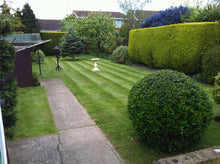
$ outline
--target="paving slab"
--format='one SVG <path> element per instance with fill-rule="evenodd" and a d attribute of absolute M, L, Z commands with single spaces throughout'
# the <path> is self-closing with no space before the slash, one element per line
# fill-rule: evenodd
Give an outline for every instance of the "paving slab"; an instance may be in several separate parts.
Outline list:
<path fill-rule="evenodd" d="M 62 130 L 81 127 L 95 125 L 94 121 L 92 121 L 92 120 L 86 111 L 83 107 L 78 101 L 75 97 L 60 79 L 45 79 L 41 80 L 41 85 L 45 86 L 46 91 L 48 96 L 49 103 L 51 107 L 53 113 L 56 126 L 58 130 Z"/>
<path fill-rule="evenodd" d="M 54 78 L 56 79 L 43 79 L 41 83 L 45 88 L 54 118 L 56 126 L 59 131 L 59 134 L 20 140 L 14 141 L 8 143 L 9 153 L 10 158 L 12 164 L 55 164 L 122 164 L 124 163 L 114 148 L 101 132 L 101 131 L 90 117 L 87 112 L 74 96 L 64 84 L 60 79 Z"/>
<path fill-rule="evenodd" d="M 59 140 L 58 135 L 50 135 L 48 136 L 38 137 L 20 140 L 19 140 L 8 142 L 8 146 L 10 159 L 11 164 L 61 164 L 60 151 L 59 153 L 58 148 Z"/>

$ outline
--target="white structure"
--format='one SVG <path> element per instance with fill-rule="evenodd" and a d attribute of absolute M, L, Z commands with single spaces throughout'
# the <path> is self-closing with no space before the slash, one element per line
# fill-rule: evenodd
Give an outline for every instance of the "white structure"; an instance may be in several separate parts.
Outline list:
<path fill-rule="evenodd" d="M 90 60 L 96 61 L 95 62 L 94 65 L 94 69 L 93 67 L 92 71 L 99 71 L 97 63 L 98 60 L 101 60 L 98 58 L 94 58 Z"/>

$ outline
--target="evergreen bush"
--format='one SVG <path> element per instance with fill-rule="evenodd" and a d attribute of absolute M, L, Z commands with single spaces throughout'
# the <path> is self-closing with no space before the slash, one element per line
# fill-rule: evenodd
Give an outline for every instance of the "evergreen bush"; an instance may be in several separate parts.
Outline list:
<path fill-rule="evenodd" d="M 132 88 L 128 97 L 128 113 L 139 139 L 145 141 L 148 146 L 154 148 L 164 151 L 174 152 L 186 148 L 190 147 L 197 143 L 206 130 L 208 124 L 212 119 L 212 104 L 207 94 L 195 84 L 195 83 L 190 77 L 178 72 L 169 70 L 161 70 L 145 77 L 136 83 Z"/>
<path fill-rule="evenodd" d="M 125 64 L 128 59 L 129 55 L 128 54 L 128 47 L 126 46 L 119 46 L 119 47 L 115 49 L 112 55 L 115 62 L 122 64 Z"/>
<path fill-rule="evenodd" d="M 15 78 L 9 76 L 9 74 L 13 71 L 14 67 L 15 57 L 15 51 L 14 46 L 10 45 L 7 41 L 1 40 L 0 43 L 0 90 L 0 99 L 5 99 L 5 103 L 2 107 L 2 111 L 4 127 L 5 128 L 7 129 L 15 125 L 16 119 L 16 114 L 15 110 L 14 110 L 17 103 L 16 94 L 17 96 L 17 83 Z"/>
<path fill-rule="evenodd" d="M 80 39 L 78 35 L 75 34 L 73 29 L 70 29 L 67 34 L 62 37 L 60 43 L 60 48 L 62 57 L 71 56 L 73 59 L 74 60 L 76 55 L 78 55 L 83 52 L 83 44 Z"/>
<path fill-rule="evenodd" d="M 217 76 L 215 78 L 215 83 L 214 81 L 215 87 L 213 91 L 213 97 L 216 103 L 220 104 L 220 71 Z"/>
<path fill-rule="evenodd" d="M 220 45 L 217 46 L 211 49 L 204 53 L 202 60 L 202 76 L 203 82 L 210 84 L 213 84 L 215 79 L 215 77 L 220 71 Z"/>

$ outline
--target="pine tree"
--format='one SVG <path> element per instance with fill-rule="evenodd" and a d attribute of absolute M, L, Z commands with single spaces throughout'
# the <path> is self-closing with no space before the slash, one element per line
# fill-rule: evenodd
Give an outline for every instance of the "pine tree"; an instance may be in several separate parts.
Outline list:
<path fill-rule="evenodd" d="M 31 8 L 27 2 L 24 6 L 24 8 L 22 10 L 22 22 L 25 26 L 24 33 L 39 33 L 40 31 L 40 27 L 38 19 L 36 19 L 35 14 L 34 14 L 32 9 Z"/>
<path fill-rule="evenodd" d="M 73 29 L 70 29 L 67 34 L 62 37 L 61 40 L 60 46 L 61 52 L 62 57 L 69 56 L 71 56 L 73 59 L 74 60 L 76 55 L 80 54 L 81 52 L 82 54 L 83 48 L 83 44 L 80 39 L 78 35 L 75 34 Z"/>

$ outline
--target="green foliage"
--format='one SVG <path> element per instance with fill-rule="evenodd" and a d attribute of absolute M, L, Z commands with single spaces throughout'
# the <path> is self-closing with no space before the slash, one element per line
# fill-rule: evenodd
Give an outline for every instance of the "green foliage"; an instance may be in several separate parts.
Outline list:
<path fill-rule="evenodd" d="M 61 39 L 60 48 L 62 57 L 71 56 L 73 59 L 74 60 L 76 55 L 80 54 L 81 52 L 82 54 L 83 48 L 83 44 L 80 39 L 79 36 L 76 35 L 73 29 L 70 29 L 67 34 L 64 35 Z"/>
<path fill-rule="evenodd" d="M 129 55 L 128 54 L 128 47 L 126 46 L 118 46 L 120 47 L 116 48 L 112 55 L 115 62 L 123 64 L 125 64 L 128 59 Z"/>
<path fill-rule="evenodd" d="M 215 87 L 213 90 L 213 97 L 216 103 L 220 104 L 220 71 L 215 78 L 215 83 L 214 81 Z"/>
<path fill-rule="evenodd" d="M 219 36 L 220 32 L 219 23 L 209 22 L 205 22 L 203 23 L 193 23 L 177 24 L 171 25 L 152 28 L 148 28 L 135 30 L 130 31 L 129 42 L 129 55 L 131 59 L 135 59 L 136 61 L 144 63 L 150 67 L 156 67 L 162 69 L 173 69 L 182 72 L 186 73 L 193 74 L 197 73 L 201 71 L 201 66 L 202 54 L 211 48 L 219 44 Z"/>
<path fill-rule="evenodd" d="M 161 70 L 145 77 L 136 83 L 131 90 L 128 99 L 128 113 L 139 139 L 145 141 L 148 146 L 164 151 L 174 152 L 180 150 L 191 147 L 197 143 L 206 130 L 208 124 L 212 119 L 212 104 L 207 94 L 203 90 L 199 88 L 191 78 L 182 73 L 169 70 Z"/>
<path fill-rule="evenodd" d="M 40 59 L 40 63 L 44 62 L 44 58 L 45 56 L 44 52 L 40 49 L 38 50 L 36 50 L 36 51 L 31 53 L 32 59 L 34 61 L 39 62 Z M 39 60 L 38 57 L 38 52 L 39 50 Z"/>
<path fill-rule="evenodd" d="M 51 39 L 51 41 L 46 43 L 41 46 L 42 51 L 44 52 L 46 56 L 50 56 L 55 55 L 53 49 L 55 46 L 60 44 L 60 40 L 64 35 L 65 34 L 67 33 L 65 32 L 42 32 L 40 33 L 41 37 L 42 40 L 46 40 Z"/>
<path fill-rule="evenodd" d="M 64 31 L 69 32 L 67 31 L 74 28 L 74 26 L 76 19 L 74 15 L 73 14 L 69 14 L 71 15 L 67 15 L 61 22 L 60 21 L 61 31 Z"/>
<path fill-rule="evenodd" d="M 40 31 L 40 25 L 38 19 L 36 19 L 35 14 L 34 15 L 33 11 L 28 3 L 26 3 L 23 8 L 22 10 L 22 14 L 21 16 L 22 22 L 25 26 L 24 31 L 24 33 L 39 33 Z"/>
<path fill-rule="evenodd" d="M 202 76 L 203 82 L 210 84 L 213 84 L 214 82 L 215 77 L 220 71 L 220 45 L 217 46 L 209 50 L 205 53 L 204 54 L 202 60 Z"/>
<path fill-rule="evenodd" d="M 220 21 L 220 6 L 216 5 L 209 4 L 203 8 L 198 8 L 200 7 L 194 8 L 193 7 L 192 12 L 190 17 L 189 18 L 188 22 L 211 22 Z"/>
<path fill-rule="evenodd" d="M 4 5 L 0 6 L 1 10 L 0 17 L 0 34 L 4 36 L 8 34 L 13 31 L 14 32 L 19 32 L 23 31 L 24 27 L 24 26 L 21 21 L 21 18 L 19 17 L 17 12 L 13 14 L 10 13 L 11 8 L 9 8 L 7 4 L 2 4 Z"/>
<path fill-rule="evenodd" d="M 77 19 L 76 23 L 75 24 L 75 28 L 76 32 L 87 46 L 86 47 L 89 51 L 103 53 L 110 53 L 109 51 L 109 47 L 113 46 L 115 43 L 115 39 L 114 41 L 115 36 L 114 33 L 115 25 L 111 16 L 107 13 L 96 12 L 92 12 L 92 13 L 87 16 L 89 17 L 84 17 L 80 19 Z"/>
<path fill-rule="evenodd" d="M 11 77 L 9 77 L 10 72 L 12 72 L 14 67 L 15 57 L 15 51 L 14 47 L 7 42 L 8 41 L 1 40 L 0 45 L 0 91 L 0 99 L 5 99 L 5 103 L 2 107 L 3 120 L 4 126 L 6 129 L 15 125 L 16 119 L 16 113 L 14 110 L 15 107 L 17 102 L 16 98 L 16 94 L 17 84 L 15 78 Z M 1 37 L 1 33 L 0 35 Z"/>
<path fill-rule="evenodd" d="M 37 72 L 33 72 L 33 80 L 34 86 L 40 86 L 40 80 L 39 76 Z"/>

